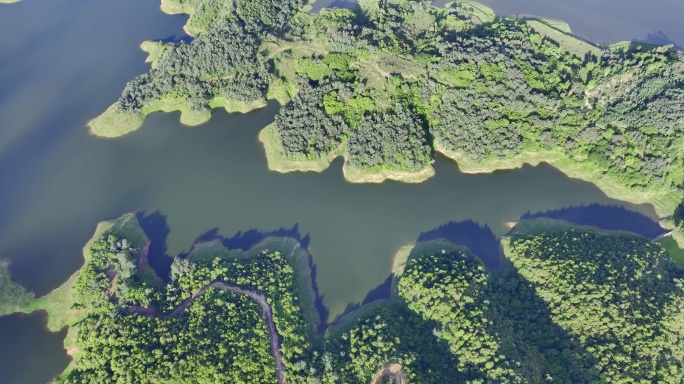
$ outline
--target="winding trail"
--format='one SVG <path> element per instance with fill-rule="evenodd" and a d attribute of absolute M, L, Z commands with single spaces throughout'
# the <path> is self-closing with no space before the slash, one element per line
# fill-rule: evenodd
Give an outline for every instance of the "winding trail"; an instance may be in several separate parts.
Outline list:
<path fill-rule="evenodd" d="M 214 282 L 205 286 L 183 302 L 169 313 L 165 314 L 160 314 L 153 308 L 134 306 L 127 309 L 129 312 L 141 315 L 152 316 L 164 320 L 177 316 L 183 312 L 188 306 L 208 289 L 213 288 L 230 291 L 236 294 L 245 295 L 254 300 L 262 307 L 263 315 L 267 322 L 272 353 L 275 361 L 278 384 L 285 384 L 285 368 L 282 362 L 282 358 L 277 331 L 273 321 L 271 307 L 267 302 L 265 296 L 255 291 L 245 290 L 236 286 L 232 286 L 221 282 Z"/>

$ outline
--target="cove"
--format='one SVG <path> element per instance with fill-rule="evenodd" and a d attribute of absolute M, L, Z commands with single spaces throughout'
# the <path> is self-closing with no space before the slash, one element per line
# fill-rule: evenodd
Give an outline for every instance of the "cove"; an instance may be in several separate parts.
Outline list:
<path fill-rule="evenodd" d="M 145 39 L 179 39 L 185 18 L 161 14 L 157 0 L 84 3 L 74 0 L 59 0 L 46 4 L 28 0 L 0 8 L 0 23 L 9 31 L 0 35 L 0 189 L 0 258 L 11 260 L 14 277 L 29 289 L 43 295 L 63 282 L 82 262 L 81 249 L 99 221 L 135 211 L 155 229 L 155 246 L 158 257 L 185 254 L 196 240 L 209 232 L 236 239 L 247 233 L 279 231 L 294 232 L 306 239 L 316 267 L 318 285 L 331 319 L 365 298 L 388 277 L 394 252 L 405 244 L 429 236 L 446 225 L 470 220 L 498 237 L 508 230 L 506 223 L 518 219 L 525 214 L 591 204 L 620 205 L 654 218 L 653 208 L 610 200 L 592 184 L 570 179 L 548 165 L 477 175 L 460 174 L 456 164 L 442 157 L 436 157 L 436 176 L 422 184 L 385 183 L 378 185 L 354 185 L 343 181 L 340 159 L 324 172 L 283 174 L 268 171 L 264 153 L 256 137 L 260 129 L 271 122 L 279 107 L 273 103 L 256 113 L 230 115 L 216 110 L 210 123 L 192 129 L 179 125 L 177 113 L 151 115 L 139 131 L 117 140 L 103 140 L 89 136 L 84 124 L 116 99 L 127 80 L 146 70 L 143 53 L 136 46 Z M 50 362 L 39 366 L 41 379 L 36 379 L 28 368 L 15 376 L 0 376 L 0 381 L 35 382 L 54 374 L 66 358 L 59 340 L 24 318 L 14 317 L 2 323 L 0 347 L 8 367 L 23 367 L 37 355 Z M 42 343 L 23 338 L 14 343 L 8 342 L 10 335 L 18 335 L 24 329 Z M 40 352 L 28 348 L 33 344 Z"/>

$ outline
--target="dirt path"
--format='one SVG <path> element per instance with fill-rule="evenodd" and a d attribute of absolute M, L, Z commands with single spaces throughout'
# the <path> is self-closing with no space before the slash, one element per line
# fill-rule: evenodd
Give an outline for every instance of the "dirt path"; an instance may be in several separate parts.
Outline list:
<path fill-rule="evenodd" d="M 663 238 L 671 235 L 674 231 L 673 230 L 666 233 L 660 235 L 652 239 L 652 241 L 657 241 Z"/>
<path fill-rule="evenodd" d="M 377 64 L 378 63 L 374 63 L 364 60 L 360 59 L 359 62 L 361 63 L 369 66 L 378 72 L 381 76 L 386 77 L 390 76 L 390 73 L 387 72 L 381 69 Z"/>
<path fill-rule="evenodd" d="M 276 56 L 279 53 L 285 51 L 289 49 L 298 48 L 307 50 L 325 55 L 329 53 L 329 51 L 301 45 L 294 45 L 292 46 L 285 46 L 278 49 L 270 53 L 266 58 L 266 60 L 269 60 Z"/>
<path fill-rule="evenodd" d="M 402 373 L 400 364 L 393 363 L 387 365 L 381 370 L 376 374 L 375 379 L 370 384 L 379 384 L 384 377 L 390 377 L 394 380 L 392 382 L 395 384 L 407 384 L 407 383 Z"/>
<path fill-rule="evenodd" d="M 137 314 L 151 316 L 165 320 L 179 315 L 195 300 L 209 288 L 214 288 L 222 290 L 227 290 L 237 294 L 245 295 L 254 300 L 262 307 L 263 315 L 267 322 L 272 353 L 276 364 L 276 375 L 279 384 L 285 384 L 285 368 L 282 362 L 282 356 L 279 343 L 278 336 L 275 325 L 273 321 L 271 307 L 267 302 L 265 296 L 254 291 L 245 290 L 238 287 L 219 282 L 214 282 L 205 286 L 182 303 L 168 314 L 158 314 L 155 308 L 138 307 L 136 306 L 128 308 L 128 311 Z"/>

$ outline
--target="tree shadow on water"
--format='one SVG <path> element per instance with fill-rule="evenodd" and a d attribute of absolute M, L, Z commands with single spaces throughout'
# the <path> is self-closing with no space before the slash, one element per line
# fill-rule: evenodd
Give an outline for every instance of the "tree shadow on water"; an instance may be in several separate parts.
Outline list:
<path fill-rule="evenodd" d="M 149 264 L 160 278 L 167 282 L 170 275 L 170 268 L 173 261 L 173 257 L 168 255 L 166 242 L 170 231 L 167 221 L 167 217 L 158 210 L 148 214 L 144 211 L 137 212 L 136 216 L 141 227 L 151 242 L 148 253 L 148 260 Z"/>
<path fill-rule="evenodd" d="M 592 204 L 587 206 L 569 207 L 549 211 L 532 213 L 528 212 L 523 215 L 520 219 L 532 219 L 542 217 L 563 220 L 575 224 L 595 227 L 606 230 L 615 230 L 632 232 L 647 238 L 652 239 L 657 237 L 667 232 L 659 224 L 643 214 L 629 210 L 624 207 L 615 205 L 611 206 L 596 204 Z"/>
<path fill-rule="evenodd" d="M 481 227 L 477 222 L 470 220 L 458 222 L 449 222 L 436 228 L 420 234 L 417 240 L 419 242 L 441 239 L 447 240 L 455 244 L 467 247 L 490 269 L 498 269 L 501 265 L 501 258 L 499 241 L 491 230 L 487 225 Z"/>
<path fill-rule="evenodd" d="M 220 234 L 219 228 L 213 228 L 200 235 L 193 243 L 191 250 L 197 245 L 203 243 L 211 241 L 218 241 L 226 248 L 230 250 L 235 250 L 248 251 L 266 239 L 271 237 L 290 238 L 296 240 L 299 244 L 300 248 L 306 252 L 307 261 L 311 272 L 310 276 L 314 295 L 314 304 L 319 316 L 319 326 L 315 331 L 318 333 L 324 332 L 327 326 L 327 319 L 330 311 L 325 307 L 323 297 L 320 293 L 317 283 L 317 269 L 312 256 L 308 248 L 311 240 L 309 234 L 303 235 L 300 233 L 298 222 L 290 228 L 282 227 L 278 229 L 269 231 L 264 231 L 254 228 L 243 231 L 239 231 L 231 237 L 226 237 Z M 177 256 L 181 258 L 187 257 L 188 253 Z"/>
<path fill-rule="evenodd" d="M 188 43 L 192 41 L 193 37 L 189 35 L 184 35 L 178 36 L 174 35 L 170 35 L 170 36 L 157 40 L 160 42 L 167 43 L 174 43 L 183 42 Z"/>
<path fill-rule="evenodd" d="M 678 50 L 683 50 L 682 46 L 677 43 L 670 38 L 661 30 L 656 32 L 649 33 L 642 41 L 647 43 L 661 45 L 667 45 L 672 44 Z"/>

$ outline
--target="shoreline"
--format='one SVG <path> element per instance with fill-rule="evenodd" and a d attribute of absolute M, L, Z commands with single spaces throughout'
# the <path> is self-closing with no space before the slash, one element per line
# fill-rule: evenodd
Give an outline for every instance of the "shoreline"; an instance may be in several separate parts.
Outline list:
<path fill-rule="evenodd" d="M 560 150 L 527 152 L 505 160 L 493 159 L 474 161 L 445 149 L 436 138 L 433 144 L 434 150 L 457 162 L 460 171 L 464 173 L 490 173 L 495 171 L 519 168 L 525 163 L 535 166 L 543 162 L 549 163 L 567 176 L 592 183 L 607 196 L 622 201 L 638 204 L 651 204 L 660 219 L 668 217 L 683 198 L 672 191 L 658 190 L 657 186 L 632 188 L 621 183 L 612 175 L 605 174 L 584 159 L 571 159 Z M 210 120 L 212 108 L 222 107 L 229 113 L 246 113 L 264 107 L 269 100 L 275 99 L 282 105 L 292 96 L 292 90 L 283 84 L 272 83 L 265 99 L 246 102 L 225 99 L 219 95 L 209 102 L 208 108 L 200 111 L 189 110 L 183 99 L 162 98 L 134 113 L 119 111 L 116 102 L 100 115 L 88 122 L 90 133 L 96 136 L 111 138 L 122 136 L 140 128 L 149 114 L 158 111 L 180 111 L 180 123 L 189 126 L 197 126 Z M 351 183 L 380 183 L 390 180 L 409 183 L 423 182 L 436 174 L 431 165 L 414 172 L 388 169 L 370 170 L 351 166 L 345 157 L 345 144 L 319 158 L 295 157 L 283 156 L 271 123 L 259 132 L 259 139 L 264 145 L 269 170 L 280 172 L 322 172 L 338 157 L 344 157 L 343 173 L 345 180 Z M 562 48 L 571 52 L 595 51 L 601 48 L 573 34 L 568 24 L 560 20 L 533 15 L 519 14 L 514 16 L 537 28 L 542 35 L 549 35 L 559 43 Z M 186 14 L 190 16 L 184 27 L 186 34 L 192 28 L 193 8 L 177 0 L 161 0 L 160 9 L 167 14 Z M 146 60 L 153 67 L 165 48 L 158 43 L 146 41 L 141 44 L 141 49 L 148 54 Z M 490 8 L 471 1 L 463 1 L 465 5 L 473 8 L 481 18 L 489 18 Z M 270 55 L 293 47 L 277 45 Z M 324 53 L 317 48 L 310 48 L 315 52 Z M 0 0 L 13 2 L 18 0 Z"/>
<path fill-rule="evenodd" d="M 559 151 L 542 151 L 522 153 L 514 157 L 501 160 L 497 159 L 489 159 L 482 161 L 473 161 L 456 152 L 447 149 L 435 138 L 434 143 L 435 151 L 456 162 L 460 172 L 467 174 L 474 174 L 491 173 L 501 170 L 511 170 L 520 168 L 526 164 L 537 166 L 542 163 L 548 163 L 568 177 L 584 181 L 593 184 L 607 196 L 614 199 L 635 204 L 651 204 L 660 220 L 670 216 L 679 203 L 680 198 L 674 192 L 649 190 L 633 190 L 623 185 L 608 174 L 598 173 L 597 168 L 591 164 L 574 160 Z"/>
<path fill-rule="evenodd" d="M 345 160 L 342 168 L 344 179 L 351 183 L 364 183 L 375 184 L 387 181 L 395 181 L 407 183 L 420 183 L 435 175 L 434 167 L 429 165 L 418 171 L 412 172 L 382 169 L 378 172 L 370 172 L 363 169 L 349 165 L 345 153 L 346 146 L 343 142 L 338 148 L 319 158 L 310 159 L 304 158 L 292 158 L 281 155 L 280 141 L 277 133 L 274 128 L 274 122 L 261 129 L 258 137 L 263 146 L 269 170 L 282 173 L 299 172 L 324 172 L 334 160 L 341 157 Z"/>

